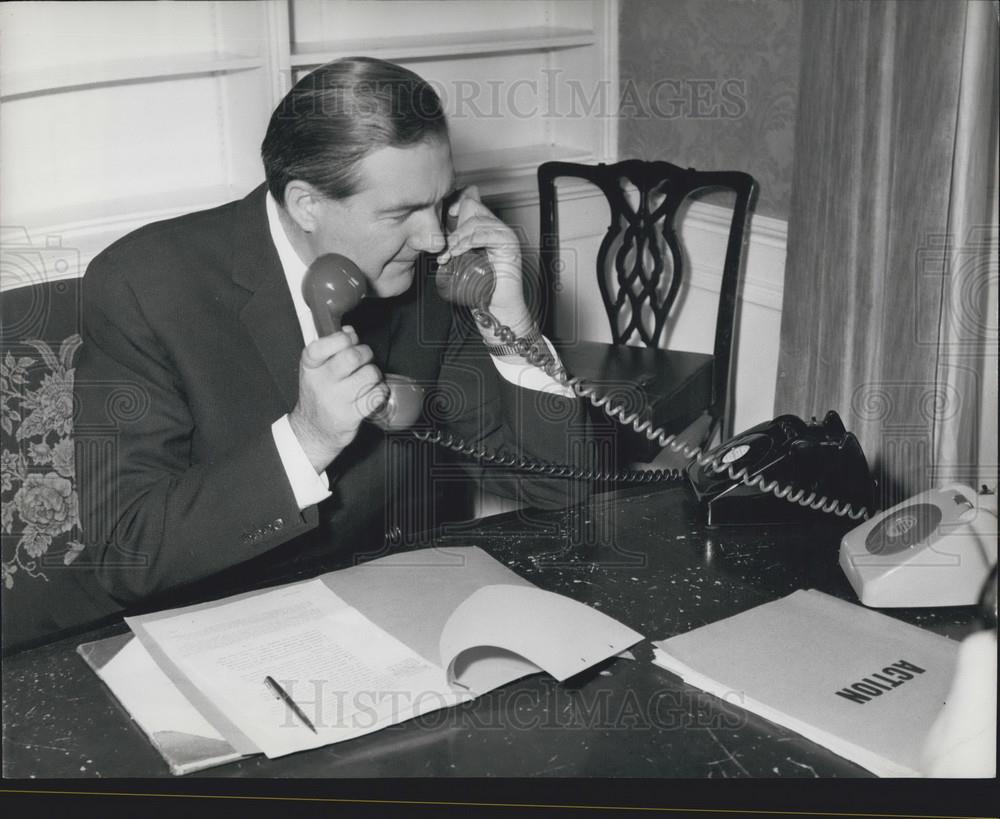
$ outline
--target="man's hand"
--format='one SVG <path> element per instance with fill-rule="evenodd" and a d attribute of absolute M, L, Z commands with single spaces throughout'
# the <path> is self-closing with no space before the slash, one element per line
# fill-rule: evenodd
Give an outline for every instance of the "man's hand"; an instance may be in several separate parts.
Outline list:
<path fill-rule="evenodd" d="M 305 347 L 300 360 L 298 402 L 289 415 L 289 423 L 301 446 L 318 474 L 330 464 L 356 436 L 360 423 L 387 400 L 389 391 L 378 368 L 371 363 L 373 355 L 369 346 L 361 344 L 353 327 L 344 327 L 342 331 L 317 339 Z"/>
<path fill-rule="evenodd" d="M 474 248 L 484 248 L 496 273 L 496 286 L 488 309 L 492 314 L 520 336 L 535 326 L 525 302 L 522 280 L 521 248 L 515 233 L 482 204 L 476 186 L 468 186 L 449 207 L 447 216 L 458 221 L 448 240 L 448 249 L 438 257 L 438 262 L 443 263 Z M 490 343 L 497 343 L 497 339 L 489 338 Z"/>

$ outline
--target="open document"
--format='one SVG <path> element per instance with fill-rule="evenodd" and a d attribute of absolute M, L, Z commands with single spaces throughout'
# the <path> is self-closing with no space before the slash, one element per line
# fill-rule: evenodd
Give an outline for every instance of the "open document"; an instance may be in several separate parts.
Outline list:
<path fill-rule="evenodd" d="M 143 653 L 170 683 L 177 724 L 191 726 L 201 744 L 211 738 L 215 760 L 226 760 L 217 743 L 220 736 L 235 755 L 262 752 L 271 757 L 351 739 L 440 708 L 458 704 L 528 674 L 546 671 L 560 681 L 622 651 L 641 639 L 641 635 L 593 608 L 533 586 L 475 547 L 402 553 L 310 580 L 194 606 L 127 619 L 143 651 L 131 652 L 131 664 L 141 664 Z M 171 735 L 165 726 L 143 710 L 143 693 L 127 686 L 127 675 L 107 673 L 124 663 L 89 661 L 141 725 L 156 723 L 164 736 Z M 176 712 L 177 702 L 187 703 L 192 712 L 183 717 Z M 96 643 L 81 647 L 81 654 L 94 656 Z M 198 769 L 190 762 L 177 771 Z"/>

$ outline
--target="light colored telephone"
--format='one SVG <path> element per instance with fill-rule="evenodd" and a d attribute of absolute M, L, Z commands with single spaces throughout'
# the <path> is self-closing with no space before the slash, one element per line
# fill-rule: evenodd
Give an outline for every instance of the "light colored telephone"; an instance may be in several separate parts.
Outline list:
<path fill-rule="evenodd" d="M 981 495 L 967 485 L 951 484 L 916 495 L 867 521 L 844 536 L 840 548 L 840 565 L 864 605 L 875 607 L 920 607 L 974 605 L 978 600 L 984 583 L 997 559 L 997 495 Z"/>

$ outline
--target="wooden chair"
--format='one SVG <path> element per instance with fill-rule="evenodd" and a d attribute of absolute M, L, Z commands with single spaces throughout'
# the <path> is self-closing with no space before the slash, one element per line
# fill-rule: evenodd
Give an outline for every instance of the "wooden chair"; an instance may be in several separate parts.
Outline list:
<path fill-rule="evenodd" d="M 610 207 L 611 219 L 595 260 L 597 282 L 610 326 L 612 343 L 573 340 L 555 341 L 567 371 L 612 391 L 614 401 L 651 416 L 653 427 L 677 434 L 701 418 L 704 430 L 697 444 L 706 445 L 716 433 L 731 436 L 731 360 L 742 272 L 742 257 L 748 217 L 757 188 L 752 176 L 738 171 L 707 172 L 681 168 L 667 162 L 631 159 L 612 164 L 589 165 L 552 161 L 539 166 L 542 287 L 552 287 L 559 262 L 559 243 L 556 180 L 562 178 L 584 179 L 601 189 Z M 695 193 L 726 189 L 735 193 L 716 316 L 714 348 L 711 354 L 661 349 L 661 338 L 684 281 L 688 261 L 678 233 L 682 205 Z M 649 462 L 661 450 L 655 442 L 631 430 L 618 429 L 616 447 L 619 462 Z"/>

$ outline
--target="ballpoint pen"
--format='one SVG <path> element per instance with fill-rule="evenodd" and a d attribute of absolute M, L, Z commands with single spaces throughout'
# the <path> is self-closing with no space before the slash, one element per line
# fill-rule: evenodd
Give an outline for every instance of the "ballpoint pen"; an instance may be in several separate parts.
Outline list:
<path fill-rule="evenodd" d="M 316 728 L 300 707 L 277 681 L 268 674 L 264 679 L 265 685 L 279 698 L 284 702 L 287 706 L 314 734 L 318 734 Z"/>

